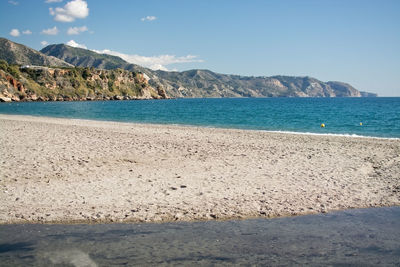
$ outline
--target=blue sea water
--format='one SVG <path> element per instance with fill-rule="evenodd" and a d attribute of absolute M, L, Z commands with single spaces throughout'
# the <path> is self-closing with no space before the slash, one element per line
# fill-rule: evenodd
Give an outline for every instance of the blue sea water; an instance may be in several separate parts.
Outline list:
<path fill-rule="evenodd" d="M 147 123 L 191 125 L 195 126 L 282 131 L 324 134 L 336 134 L 400 138 L 400 98 L 395 98 L 220 98 L 152 100 L 140 101 L 108 101 L 86 102 L 42 102 L 0 103 L 0 113 L 87 119 Z M 323 122 L 326 128 L 319 127 Z"/>

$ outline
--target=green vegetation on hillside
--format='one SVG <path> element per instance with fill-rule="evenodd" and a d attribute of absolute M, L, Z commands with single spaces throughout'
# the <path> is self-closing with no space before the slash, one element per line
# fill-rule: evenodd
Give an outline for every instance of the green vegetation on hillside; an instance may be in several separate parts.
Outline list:
<path fill-rule="evenodd" d="M 100 70 L 92 68 L 80 68 L 82 67 L 68 68 L 29 67 L 17 65 L 9 65 L 5 60 L 0 60 L 0 93 L 4 96 L 11 98 L 15 101 L 22 100 L 90 100 L 113 99 L 162 98 L 155 89 L 148 85 L 147 81 L 142 74 L 119 69 L 111 70 Z"/>

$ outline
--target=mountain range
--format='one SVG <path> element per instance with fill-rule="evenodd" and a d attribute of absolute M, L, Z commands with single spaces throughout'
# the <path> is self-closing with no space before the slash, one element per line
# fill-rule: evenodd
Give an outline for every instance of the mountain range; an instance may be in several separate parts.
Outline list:
<path fill-rule="evenodd" d="M 0 37 L 0 59 L 4 59 L 8 64 L 31 65 L 50 66 L 54 67 L 71 68 L 75 67 L 102 70 L 114 70 L 118 69 L 143 75 L 146 80 L 148 88 L 152 88 L 152 93 L 146 96 L 155 96 L 154 92 L 158 92 L 156 98 L 170 97 L 174 98 L 185 97 L 369 97 L 378 95 L 372 93 L 360 92 L 349 84 L 335 81 L 323 82 L 311 77 L 277 76 L 268 77 L 264 76 L 259 77 L 221 74 L 206 70 L 197 69 L 179 72 L 171 71 L 152 70 L 138 65 L 129 63 L 119 57 L 105 54 L 100 54 L 90 50 L 73 47 L 63 44 L 50 45 L 39 51 L 30 48 L 10 41 Z M 159 91 L 163 97 L 158 95 Z"/>
<path fill-rule="evenodd" d="M 131 64 L 116 56 L 101 54 L 85 49 L 72 47 L 62 44 L 50 45 L 42 49 L 41 52 L 46 55 L 56 57 L 76 66 L 85 67 L 91 67 L 109 69 L 121 68 L 126 70 L 145 73 L 150 79 L 150 85 L 164 87 L 168 95 L 172 97 L 350 97 L 371 96 L 375 95 L 359 91 L 347 83 L 331 81 L 325 83 L 314 78 L 310 77 L 277 76 L 267 77 L 254 77 L 222 74 L 216 73 L 209 70 L 192 70 L 180 72 L 156 71 L 145 68 L 135 64 Z"/>

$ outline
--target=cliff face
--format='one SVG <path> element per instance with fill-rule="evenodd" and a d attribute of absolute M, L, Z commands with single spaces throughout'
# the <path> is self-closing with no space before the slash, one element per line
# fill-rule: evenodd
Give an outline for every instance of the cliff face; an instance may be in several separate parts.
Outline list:
<path fill-rule="evenodd" d="M 84 100 L 102 100 L 145 99 L 154 99 L 167 98 L 167 94 L 160 88 L 156 89 L 149 85 L 146 77 L 142 74 L 119 69 L 115 70 L 101 70 L 85 68 L 60 68 L 38 67 L 21 67 L 17 65 L 9 65 L 4 61 L 0 61 L 0 101 L 4 102 L 15 101 L 61 101 Z"/>
<path fill-rule="evenodd" d="M 311 77 L 294 77 L 290 76 L 256 77 L 220 74 L 207 70 L 194 70 L 179 72 L 153 71 L 134 64 L 130 64 L 119 57 L 95 53 L 95 52 L 84 49 L 70 47 L 62 44 L 51 45 L 41 50 L 44 54 L 57 57 L 77 66 L 86 67 L 93 67 L 109 69 L 117 68 L 117 67 L 133 71 L 139 71 L 146 74 L 150 78 L 149 82 L 153 87 L 163 87 L 170 97 L 350 97 L 373 96 L 373 94 L 362 93 L 350 85 L 342 82 L 323 82 Z"/>

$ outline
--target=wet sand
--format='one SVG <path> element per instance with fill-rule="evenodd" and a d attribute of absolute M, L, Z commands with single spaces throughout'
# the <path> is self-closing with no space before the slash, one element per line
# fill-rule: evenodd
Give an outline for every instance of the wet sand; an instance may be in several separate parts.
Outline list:
<path fill-rule="evenodd" d="M 326 212 L 343 209 L 400 205 L 400 140 L 336 136 L 275 133 L 262 131 L 223 129 L 125 123 L 7 115 L 0 115 L 0 223 L 44 223 L 105 222 L 147 222 L 207 220 L 259 217 L 274 217 Z"/>

